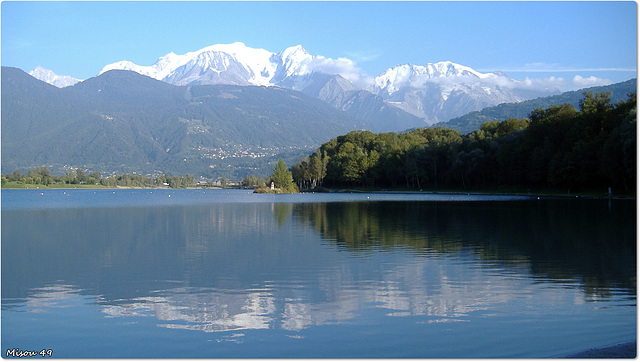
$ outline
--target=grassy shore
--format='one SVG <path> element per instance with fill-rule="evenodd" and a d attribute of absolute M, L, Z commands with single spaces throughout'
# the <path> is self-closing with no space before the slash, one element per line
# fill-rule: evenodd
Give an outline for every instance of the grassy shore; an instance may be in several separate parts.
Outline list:
<path fill-rule="evenodd" d="M 2 189 L 104 189 L 109 187 L 101 185 L 75 184 L 52 184 L 48 185 L 38 184 L 27 184 L 9 181 L 2 185 Z"/>
<path fill-rule="evenodd" d="M 98 184 L 52 184 L 48 185 L 36 184 L 27 184 L 15 182 L 7 182 L 0 187 L 3 189 L 172 189 L 167 186 L 154 186 L 150 187 L 136 186 L 117 186 L 111 187 Z M 184 189 L 222 189 L 221 187 L 217 186 L 208 187 L 196 186 L 183 188 Z M 236 189 L 236 187 L 227 187 L 227 189 Z"/>

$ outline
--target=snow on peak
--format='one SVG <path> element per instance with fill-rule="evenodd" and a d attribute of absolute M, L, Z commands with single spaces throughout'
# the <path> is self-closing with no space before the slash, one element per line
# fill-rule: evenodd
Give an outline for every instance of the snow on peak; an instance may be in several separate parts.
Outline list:
<path fill-rule="evenodd" d="M 312 55 L 301 45 L 292 46 L 278 53 L 274 53 L 264 49 L 251 48 L 240 41 L 229 44 L 215 44 L 181 55 L 171 52 L 159 58 L 152 66 L 141 66 L 128 61 L 117 62 L 104 67 L 101 73 L 113 69 L 129 70 L 177 85 L 196 84 L 211 84 L 229 82 L 233 84 L 245 84 L 265 86 L 277 85 L 297 89 L 304 86 L 302 77 L 315 72 L 333 75 L 338 74 L 359 86 L 379 93 L 383 92 L 390 95 L 405 87 L 423 88 L 429 83 L 442 83 L 465 77 L 465 82 L 489 81 L 493 79 L 505 79 L 512 81 L 508 77 L 493 73 L 480 73 L 471 68 L 448 61 L 418 65 L 404 64 L 391 68 L 374 78 L 367 75 L 352 61 L 346 58 L 333 59 L 318 55 Z"/>
<path fill-rule="evenodd" d="M 280 81 L 284 78 L 312 73 L 311 64 L 315 57 L 311 55 L 300 45 L 290 47 L 277 54 L 263 49 L 250 48 L 240 41 L 230 44 L 217 44 L 205 47 L 199 50 L 181 55 L 177 55 L 173 52 L 159 58 L 157 62 L 150 66 L 141 66 L 128 61 L 115 62 L 104 67 L 100 74 L 113 69 L 130 70 L 160 80 L 164 80 L 174 84 L 186 84 L 197 80 L 198 74 L 230 72 L 241 72 L 242 75 L 236 74 L 235 80 L 238 76 L 246 78 L 248 84 L 267 86 L 273 85 L 275 81 Z"/>
<path fill-rule="evenodd" d="M 105 66 L 99 73 L 99 75 L 111 70 L 127 70 L 136 72 L 140 74 L 148 76 L 154 78 L 156 78 L 157 73 L 157 69 L 152 66 L 140 66 L 130 61 L 118 61 L 120 62 L 113 63 Z"/>
<path fill-rule="evenodd" d="M 285 73 L 287 77 L 295 75 L 303 75 L 312 72 L 308 65 L 313 61 L 314 57 L 307 52 L 301 45 L 290 47 L 279 53 L 274 58 L 279 61 L 281 67 L 284 67 Z"/>
<path fill-rule="evenodd" d="M 41 66 L 37 66 L 34 70 L 28 73 L 35 78 L 55 86 L 61 88 L 73 85 L 81 81 L 80 80 L 70 76 L 61 76 L 56 74 L 52 71 Z"/>
<path fill-rule="evenodd" d="M 488 78 L 494 76 L 490 73 L 480 73 L 469 67 L 448 61 L 444 61 L 442 62 L 434 63 L 430 63 L 424 66 L 431 70 L 433 74 L 439 77 L 464 76 L 472 76 L 483 79 Z"/>
<path fill-rule="evenodd" d="M 231 44 L 220 44 L 212 45 L 191 53 L 186 53 L 189 55 L 197 56 L 203 53 L 225 53 L 230 55 L 239 60 L 250 63 L 261 63 L 268 62 L 273 53 L 264 49 L 252 48 L 247 46 L 241 42 L 236 42 Z"/>
<path fill-rule="evenodd" d="M 284 59 L 289 59 L 293 58 L 296 59 L 300 59 L 308 57 L 312 57 L 311 56 L 301 45 L 297 45 L 288 48 L 283 51 L 279 53 L 279 56 Z"/>
<path fill-rule="evenodd" d="M 400 89 L 406 87 L 421 88 L 428 82 L 436 82 L 451 79 L 457 77 L 466 77 L 479 80 L 496 77 L 500 76 L 492 73 L 480 73 L 469 67 L 454 63 L 450 61 L 442 61 L 435 63 L 428 63 L 424 66 L 420 66 L 408 64 L 400 65 L 390 68 L 375 78 L 375 87 L 380 90 L 384 90 L 389 94 L 396 92 Z"/>
<path fill-rule="evenodd" d="M 410 82 L 412 78 L 424 72 L 425 71 L 418 66 L 408 64 L 403 64 L 388 69 L 384 72 L 376 77 L 375 78 L 375 88 L 384 89 L 390 94 L 395 92 Z"/>
<path fill-rule="evenodd" d="M 270 65 L 270 57 L 274 54 L 266 50 L 251 48 L 240 42 L 229 44 L 216 44 L 191 52 L 181 55 L 177 55 L 172 52 L 159 58 L 157 62 L 150 66 L 140 66 L 128 61 L 117 62 L 104 67 L 100 74 L 112 69 L 130 70 L 160 80 L 165 80 L 174 74 L 177 70 L 185 67 L 203 72 L 209 71 L 222 72 L 231 62 L 240 63 L 250 76 L 248 83 L 258 85 L 267 85 L 270 78 L 275 70 L 275 66 Z"/>

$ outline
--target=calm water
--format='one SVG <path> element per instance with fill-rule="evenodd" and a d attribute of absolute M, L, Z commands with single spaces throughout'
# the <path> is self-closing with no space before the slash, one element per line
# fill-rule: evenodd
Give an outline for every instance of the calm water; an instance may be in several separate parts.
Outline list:
<path fill-rule="evenodd" d="M 160 190 L 2 190 L 2 357 L 9 348 L 30 351 L 52 350 L 52 357 L 419 357 L 493 357 L 560 357 L 585 349 L 636 340 L 636 201 L 604 200 L 555 200 L 489 196 L 344 194 L 256 195 L 244 191 Z"/>

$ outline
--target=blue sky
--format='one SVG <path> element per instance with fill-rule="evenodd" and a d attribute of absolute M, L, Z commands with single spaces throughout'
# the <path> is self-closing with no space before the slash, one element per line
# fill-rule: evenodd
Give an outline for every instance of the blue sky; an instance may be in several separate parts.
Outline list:
<path fill-rule="evenodd" d="M 277 52 L 300 43 L 309 53 L 336 59 L 342 57 L 349 58 L 368 75 L 374 76 L 397 64 L 424 64 L 447 60 L 468 66 L 481 72 L 502 71 L 513 78 L 560 84 L 566 89 L 606 82 L 617 82 L 636 77 L 637 59 L 637 6 L 635 2 L 548 1 L 536 2 L 419 2 L 154 2 L 31 2 L 3 1 L 1 7 L 1 64 L 29 71 L 40 65 L 59 74 L 84 79 L 94 76 L 107 64 L 122 60 L 129 60 L 140 65 L 152 65 L 159 57 L 171 52 L 182 54 L 215 44 L 242 42 L 251 47 Z"/>

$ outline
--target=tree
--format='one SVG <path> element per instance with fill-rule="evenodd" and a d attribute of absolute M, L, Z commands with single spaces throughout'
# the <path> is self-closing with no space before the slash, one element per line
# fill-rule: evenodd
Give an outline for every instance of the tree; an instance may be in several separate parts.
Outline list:
<path fill-rule="evenodd" d="M 595 96 L 592 92 L 587 91 L 583 92 L 584 97 L 579 103 L 580 110 L 585 113 L 601 113 L 606 111 L 612 108 L 610 96 L 611 96 L 612 92 L 598 92 Z"/>
<path fill-rule="evenodd" d="M 76 184 L 78 183 L 75 172 L 69 171 L 68 171 L 65 176 L 63 176 L 64 179 L 66 184 Z"/>
<path fill-rule="evenodd" d="M 254 188 L 258 187 L 265 186 L 265 182 L 263 178 L 255 176 L 256 175 L 249 175 L 244 178 L 241 182 L 242 186 L 245 188 Z"/>
<path fill-rule="evenodd" d="M 280 188 L 284 192 L 295 192 L 296 187 L 293 181 L 292 173 L 287 167 L 284 161 L 280 158 L 278 161 L 273 173 L 271 177 L 274 183 L 275 183 L 275 187 Z"/>
<path fill-rule="evenodd" d="M 20 171 L 19 170 L 15 170 L 12 174 L 7 177 L 8 180 L 11 181 L 17 182 L 22 180 L 23 176 L 22 176 Z"/>
<path fill-rule="evenodd" d="M 310 168 L 310 161 L 309 157 L 304 157 L 306 158 L 301 159 L 292 166 L 291 170 L 294 181 L 298 183 L 298 187 L 301 189 L 305 188 L 306 189 L 310 188 L 312 178 Z"/>
<path fill-rule="evenodd" d="M 182 178 L 178 176 L 169 176 L 167 180 L 170 188 L 183 188 Z"/>
<path fill-rule="evenodd" d="M 195 186 L 195 178 L 191 175 L 187 174 L 182 177 L 182 183 L 183 187 L 191 187 Z"/>

